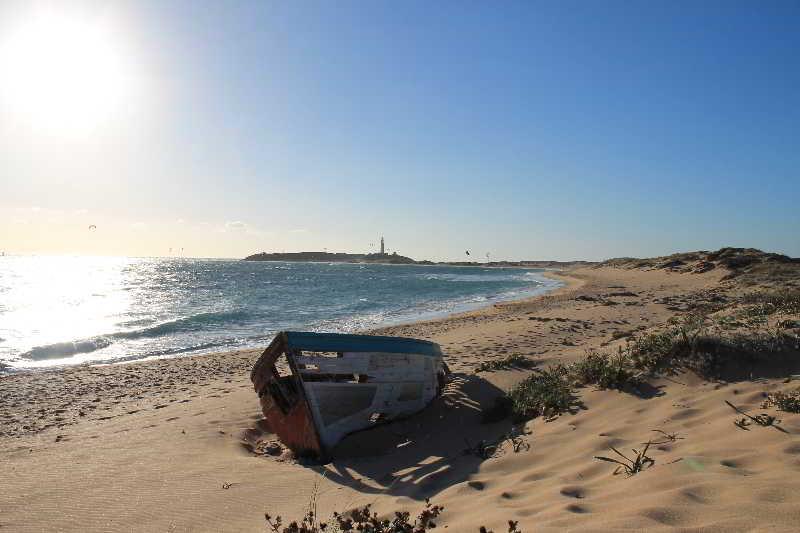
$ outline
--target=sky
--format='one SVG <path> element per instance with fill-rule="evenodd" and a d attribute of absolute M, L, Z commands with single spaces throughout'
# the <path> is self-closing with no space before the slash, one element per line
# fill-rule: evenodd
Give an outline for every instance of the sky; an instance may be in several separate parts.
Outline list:
<path fill-rule="evenodd" d="M 800 1 L 672 1 L 380 2 L 52 1 L 0 2 L 0 249 L 7 254 L 82 254 L 147 256 L 240 257 L 256 252 L 319 250 L 357 252 L 373 251 L 383 234 L 388 249 L 417 259 L 458 260 L 490 254 L 491 259 L 603 259 L 743 245 L 800 257 Z"/>

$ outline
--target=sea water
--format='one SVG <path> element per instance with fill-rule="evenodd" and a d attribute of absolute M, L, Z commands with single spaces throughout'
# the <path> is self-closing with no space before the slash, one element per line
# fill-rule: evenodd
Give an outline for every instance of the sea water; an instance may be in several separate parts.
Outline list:
<path fill-rule="evenodd" d="M 433 317 L 487 305 L 492 302 L 533 296 L 558 287 L 559 283 L 544 277 L 538 269 L 363 264 L 264 262 L 207 259 L 7 256 L 0 258 L 0 371 L 91 363 L 109 363 L 265 346 L 278 330 L 350 332 Z"/>

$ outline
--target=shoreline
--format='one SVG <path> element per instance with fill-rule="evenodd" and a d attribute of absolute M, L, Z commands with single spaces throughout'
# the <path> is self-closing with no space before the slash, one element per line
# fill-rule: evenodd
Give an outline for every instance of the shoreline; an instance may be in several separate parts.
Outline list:
<path fill-rule="evenodd" d="M 387 320 L 374 326 L 356 330 L 351 332 L 366 334 L 371 332 L 385 329 L 411 325 L 416 323 L 443 320 L 465 313 L 471 313 L 495 306 L 523 302 L 559 291 L 562 287 L 549 287 L 540 284 L 537 288 L 515 291 L 523 294 L 516 294 L 507 299 L 500 296 L 496 298 L 478 302 L 465 302 L 457 300 L 443 300 L 440 304 L 453 303 L 454 310 L 435 310 L 421 312 L 413 316 L 403 317 L 396 320 Z M 230 349 L 188 352 L 165 355 L 146 355 L 139 359 L 113 360 L 102 360 L 77 363 L 67 363 L 56 365 L 45 365 L 30 367 L 16 367 L 9 365 L 5 368 L 0 365 L 0 377 L 27 373 L 56 372 L 71 368 L 84 367 L 97 367 L 109 365 L 126 365 L 153 361 L 217 355 L 221 354 L 257 350 L 262 349 L 257 346 L 243 346 Z M 552 274 L 553 270 L 531 267 L 503 267 L 534 271 L 543 277 L 564 284 L 564 278 Z"/>
<path fill-rule="evenodd" d="M 441 398 L 411 418 L 351 435 L 337 447 L 335 461 L 326 465 L 303 464 L 258 451 L 271 440 L 248 375 L 261 350 L 234 351 L 120 365 L 73 367 L 62 371 L 0 377 L 0 464 L 7 490 L 0 492 L 3 526 L 12 530 L 263 531 L 265 511 L 292 520 L 302 516 L 312 493 L 317 493 L 320 517 L 370 502 L 381 517 L 398 510 L 418 513 L 426 498 L 447 509 L 437 522 L 452 531 L 474 531 L 479 524 L 500 531 L 513 519 L 527 530 L 684 528 L 722 530 L 757 529 L 767 522 L 777 531 L 791 531 L 800 508 L 793 497 L 800 486 L 788 472 L 800 472 L 800 415 L 777 413 L 787 434 L 770 428 L 737 429 L 727 400 L 752 413 L 760 413 L 764 392 L 790 389 L 781 377 L 731 383 L 708 381 L 689 374 L 647 382 L 653 393 L 645 397 L 618 390 L 579 389 L 580 409 L 547 422 L 540 417 L 514 427 L 509 420 L 484 425 L 481 418 L 498 396 L 535 371 L 516 368 L 476 374 L 477 365 L 515 355 L 530 359 L 536 368 L 581 360 L 590 349 L 613 354 L 631 333 L 657 331 L 688 302 L 704 301 L 734 289 L 719 284 L 726 272 L 688 273 L 603 267 L 548 273 L 566 284 L 542 296 L 498 304 L 437 319 L 383 328 L 378 333 L 426 338 L 440 344 L 453 374 Z M 635 448 L 650 437 L 651 428 L 679 435 L 676 441 L 651 447 L 655 467 L 628 480 L 612 474 L 614 467 L 593 458 L 611 449 Z M 486 459 L 468 451 L 479 442 L 500 442 L 496 453 Z M 526 445 L 514 452 L 508 440 L 510 434 Z"/>
<path fill-rule="evenodd" d="M 168 371 L 174 373 L 188 372 L 194 374 L 199 369 L 227 367 L 227 374 L 237 372 L 242 376 L 249 376 L 252 365 L 269 343 L 265 342 L 264 346 L 169 357 L 156 357 L 127 361 L 104 363 L 86 363 L 36 369 L 25 369 L 0 375 L 0 414 L 5 407 L 3 400 L 3 391 L 19 387 L 46 388 L 51 381 L 62 385 L 66 381 L 80 381 L 87 377 L 97 387 L 105 389 L 101 381 L 114 378 L 121 374 L 134 375 L 124 380 L 138 382 L 145 392 L 136 399 L 146 400 L 159 397 L 161 380 L 154 380 L 153 384 L 141 383 L 143 377 Z M 434 318 L 426 318 L 361 330 L 355 333 L 416 337 L 431 340 L 422 330 L 432 332 L 470 321 L 490 320 L 499 313 L 561 297 L 582 286 L 585 282 L 579 278 L 560 272 L 547 271 L 542 273 L 545 277 L 562 282 L 563 285 L 539 295 L 513 300 L 486 303 L 477 309 L 458 311 Z M 96 409 L 94 405 L 89 405 L 86 409 L 67 409 L 65 405 L 55 411 L 61 412 L 44 416 L 41 424 L 18 424 L 16 428 L 9 426 L 0 430 L 0 437 L 37 434 L 42 431 L 57 429 L 62 430 L 78 422 Z M 218 371 L 208 375 L 193 375 L 192 384 L 201 387 L 217 377 Z M 104 414 L 98 419 L 103 420 L 116 416 L 116 406 L 123 402 L 116 401 L 113 408 L 102 410 L 113 412 Z M 64 388 L 61 393 L 68 398 L 70 390 Z M 6 422 L 14 422 L 6 416 Z M 72 417 L 65 416 L 71 412 Z"/>

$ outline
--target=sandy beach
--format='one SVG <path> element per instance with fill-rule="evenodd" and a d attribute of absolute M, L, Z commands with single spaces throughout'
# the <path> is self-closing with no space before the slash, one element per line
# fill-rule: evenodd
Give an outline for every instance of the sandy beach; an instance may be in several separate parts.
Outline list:
<path fill-rule="evenodd" d="M 298 519 L 316 492 L 320 517 L 371 503 L 376 512 L 418 511 L 427 497 L 446 508 L 437 524 L 451 531 L 477 531 L 480 525 L 505 532 L 508 520 L 517 520 L 522 531 L 609 530 L 796 531 L 800 513 L 800 415 L 761 407 L 766 393 L 797 388 L 789 378 L 797 369 L 747 369 L 747 379 L 708 379 L 687 371 L 651 378 L 636 392 L 579 387 L 580 408 L 547 421 L 543 416 L 515 426 L 509 419 L 485 424 L 481 420 L 496 398 L 534 371 L 517 368 L 475 373 L 478 364 L 515 355 L 530 359 L 537 368 L 578 361 L 591 349 L 612 353 L 634 338 L 665 327 L 670 318 L 715 301 L 723 314 L 739 295 L 763 287 L 726 279 L 730 270 L 619 265 L 553 272 L 566 286 L 545 296 L 430 321 L 382 329 L 377 333 L 430 339 L 440 344 L 453 375 L 443 395 L 418 416 L 347 437 L 336 449 L 333 463 L 316 465 L 259 453 L 270 438 L 248 375 L 260 351 L 254 350 L 108 366 L 74 368 L 0 377 L 0 528 L 4 531 L 265 531 L 264 513 Z M 648 454 L 656 463 L 636 476 L 613 475 L 614 465 L 594 458 L 613 454 L 612 445 L 625 453 L 649 440 L 655 441 Z M 751 413 L 769 412 L 781 420 L 779 427 L 736 427 L 737 416 L 726 400 Z M 473 452 L 480 441 L 496 444 L 487 458 Z M 665 441 L 655 429 L 674 436 Z"/>

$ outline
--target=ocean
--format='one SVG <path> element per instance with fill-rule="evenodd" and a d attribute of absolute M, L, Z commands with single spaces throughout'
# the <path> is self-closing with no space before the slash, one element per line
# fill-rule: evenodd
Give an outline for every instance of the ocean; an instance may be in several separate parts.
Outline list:
<path fill-rule="evenodd" d="M 0 256 L 0 368 L 1 372 L 89 363 L 113 363 L 157 357 L 171 357 L 252 347 L 264 347 L 278 330 L 348 332 L 442 316 L 496 302 L 532 296 L 557 288 L 561 283 L 542 277 L 542 270 L 534 269 L 401 265 L 249 262 L 237 260 L 160 258 Z"/>

